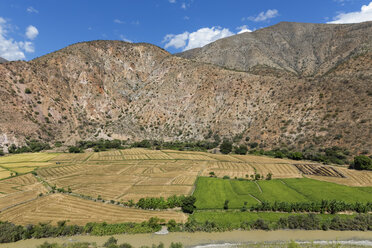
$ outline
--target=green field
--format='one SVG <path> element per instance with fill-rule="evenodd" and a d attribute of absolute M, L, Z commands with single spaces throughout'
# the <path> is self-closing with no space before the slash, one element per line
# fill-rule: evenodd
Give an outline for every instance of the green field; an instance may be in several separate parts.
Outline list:
<path fill-rule="evenodd" d="M 277 222 L 281 218 L 288 218 L 289 216 L 302 215 L 308 215 L 301 213 L 287 213 L 265 212 L 251 212 L 229 211 L 197 211 L 189 218 L 191 218 L 198 222 L 198 223 L 213 222 L 219 226 L 224 227 L 235 229 L 239 228 L 243 222 L 253 223 L 255 220 L 262 219 L 270 223 Z M 317 214 L 316 216 L 320 218 L 322 222 L 323 221 L 330 220 L 336 216 L 336 215 L 324 214 Z M 353 218 L 355 215 L 337 215 L 341 218 Z"/>
<path fill-rule="evenodd" d="M 225 200 L 229 200 L 229 208 L 234 209 L 241 208 L 246 201 L 248 206 L 259 203 L 259 201 L 266 201 L 273 202 L 277 201 L 288 202 L 319 202 L 324 199 L 329 200 L 338 200 L 351 203 L 358 202 L 368 202 L 372 201 L 372 187 L 352 187 L 305 178 L 295 179 L 281 179 L 266 181 L 257 181 L 257 184 L 252 181 L 227 180 L 214 178 L 201 177 L 197 179 L 196 189 L 193 195 L 197 198 L 196 205 L 197 209 L 222 209 L 224 205 Z"/>

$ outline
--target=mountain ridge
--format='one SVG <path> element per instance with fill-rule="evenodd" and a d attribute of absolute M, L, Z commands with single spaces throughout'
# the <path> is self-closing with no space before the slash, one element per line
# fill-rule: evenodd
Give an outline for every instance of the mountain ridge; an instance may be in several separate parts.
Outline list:
<path fill-rule="evenodd" d="M 189 50 L 174 55 L 198 61 L 219 65 L 228 68 L 243 71 L 250 71 L 251 68 L 257 65 L 265 65 L 279 69 L 286 70 L 299 75 L 310 76 L 323 75 L 335 65 L 350 56 L 372 49 L 372 22 L 367 22 L 355 24 L 323 24 L 280 22 L 278 24 L 251 32 L 247 32 L 218 40 L 203 47 Z"/>
<path fill-rule="evenodd" d="M 0 64 L 3 63 L 9 62 L 7 60 L 1 57 L 0 58 Z"/>
<path fill-rule="evenodd" d="M 316 77 L 303 77 L 287 71 L 266 66 L 256 66 L 252 72 L 236 71 L 219 66 L 177 57 L 156 46 L 144 43 L 135 44 L 118 41 L 92 41 L 72 45 L 28 62 L 11 62 L 0 65 L 0 74 L 4 75 L 0 82 L 0 145 L 4 148 L 11 144 L 22 145 L 28 139 L 40 139 L 48 142 L 63 141 L 67 145 L 73 145 L 76 141 L 102 138 L 134 141 L 152 139 L 168 141 L 187 140 L 212 140 L 216 135 L 222 138 L 235 139 L 237 143 L 257 142 L 261 148 L 292 147 L 300 149 L 306 147 L 326 147 L 339 146 L 347 148 L 356 153 L 363 151 L 370 153 L 372 145 L 371 74 L 372 53 L 368 51 L 348 58 L 335 66 L 326 74 Z"/>

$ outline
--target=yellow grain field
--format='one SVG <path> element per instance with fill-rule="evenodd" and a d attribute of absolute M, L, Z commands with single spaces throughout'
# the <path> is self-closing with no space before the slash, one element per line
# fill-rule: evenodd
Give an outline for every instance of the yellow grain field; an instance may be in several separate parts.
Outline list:
<path fill-rule="evenodd" d="M 0 167 L 0 179 L 2 179 L 7 178 L 11 176 L 12 172 L 9 171 L 5 169 L 1 169 Z M 0 191 L 1 193 L 1 188 Z"/>
<path fill-rule="evenodd" d="M 6 156 L 4 157 L 0 157 L 0 164 L 8 163 L 12 163 L 27 162 L 25 163 L 32 162 L 46 162 L 58 156 L 60 154 L 54 153 L 25 153 L 23 154 L 19 154 Z"/>
<path fill-rule="evenodd" d="M 340 184 L 351 186 L 360 186 L 367 187 L 365 186 L 371 187 L 372 185 L 372 171 L 365 171 L 351 170 L 346 168 L 338 167 L 334 167 L 343 174 L 346 178 L 335 177 L 317 176 L 308 175 L 307 177 L 319 180 L 337 183 Z"/>
<path fill-rule="evenodd" d="M 171 211 L 157 211 L 143 210 L 131 208 L 127 208 L 114 205 L 91 201 L 67 195 L 57 194 L 54 194 L 45 196 L 29 202 L 4 211 L 0 213 L 0 220 L 24 225 L 29 224 L 34 224 L 50 222 L 56 224 L 58 221 L 67 220 L 69 224 L 84 225 L 89 222 L 104 222 L 111 223 L 134 222 L 141 222 L 149 219 L 152 217 L 157 217 L 166 221 L 173 219 L 179 222 L 186 222 L 187 216 L 181 212 Z"/>

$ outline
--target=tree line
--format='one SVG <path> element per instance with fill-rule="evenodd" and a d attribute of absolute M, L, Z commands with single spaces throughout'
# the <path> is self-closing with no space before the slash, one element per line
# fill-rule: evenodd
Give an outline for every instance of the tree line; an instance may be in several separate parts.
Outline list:
<path fill-rule="evenodd" d="M 161 224 L 167 224 L 169 232 L 192 232 L 201 231 L 205 232 L 220 231 L 227 231 L 237 229 L 249 230 L 252 229 L 266 230 L 285 229 L 325 230 L 359 230 L 361 231 L 372 230 L 372 216 L 369 214 L 360 214 L 350 218 L 341 218 L 337 215 L 330 218 L 323 219 L 315 214 L 311 213 L 306 215 L 292 215 L 287 217 L 283 217 L 276 221 L 271 221 L 262 219 L 258 219 L 254 221 L 246 221 L 242 220 L 238 227 L 234 226 L 228 221 L 222 223 L 218 223 L 213 221 L 197 222 L 192 216 L 185 224 L 177 223 L 172 219 L 167 223 L 158 218 L 152 218 L 148 221 L 140 223 L 123 223 L 117 224 L 97 223 L 88 223 L 84 226 L 71 225 L 67 225 L 66 221 L 61 221 L 55 226 L 48 224 L 29 225 L 25 226 L 17 225 L 7 222 L 0 222 L 0 243 L 6 243 L 15 242 L 24 239 L 28 239 L 35 238 L 35 239 L 86 234 L 98 236 L 121 234 L 128 233 L 128 234 L 141 233 L 151 233 L 161 230 Z"/>
<path fill-rule="evenodd" d="M 40 223 L 36 225 L 30 225 L 22 226 L 7 222 L 0 222 L 0 243 L 4 243 L 15 242 L 24 239 L 29 239 L 33 238 L 37 239 L 44 238 L 66 236 L 70 236 L 84 234 L 89 234 L 98 236 L 119 234 L 120 233 L 128 233 L 132 234 L 137 233 L 150 233 L 158 231 L 161 229 L 160 223 L 165 222 L 158 218 L 152 218 L 141 223 L 134 223 L 108 224 L 104 222 L 102 223 L 88 223 L 84 226 L 72 225 L 68 225 L 66 221 L 59 221 L 56 226 L 46 223 Z"/>
<path fill-rule="evenodd" d="M 321 218 L 315 214 L 311 213 L 306 215 L 292 215 L 287 217 L 283 217 L 278 220 L 272 221 L 260 218 L 254 221 L 248 221 L 242 220 L 238 226 L 228 221 L 220 222 L 216 222 L 208 220 L 204 222 L 199 222 L 192 218 L 183 226 L 183 231 L 192 232 L 216 232 L 229 231 L 238 229 L 243 230 L 267 230 L 290 229 L 317 230 L 345 230 L 372 231 L 372 218 L 370 214 L 360 214 L 350 218 L 342 218 L 336 215 L 331 218 Z"/>
<path fill-rule="evenodd" d="M 306 212 L 327 213 L 334 214 L 340 212 L 347 211 L 351 211 L 359 213 L 367 213 L 372 211 L 372 202 L 363 203 L 359 202 L 353 203 L 348 203 L 343 201 L 331 200 L 323 200 L 320 202 L 280 202 L 276 201 L 272 203 L 273 202 L 264 201 L 258 204 L 254 205 L 250 207 L 250 211 L 263 211 L 286 212 L 290 213 L 293 212 Z M 246 211 L 246 207 L 245 204 L 242 208 L 242 211 Z"/>

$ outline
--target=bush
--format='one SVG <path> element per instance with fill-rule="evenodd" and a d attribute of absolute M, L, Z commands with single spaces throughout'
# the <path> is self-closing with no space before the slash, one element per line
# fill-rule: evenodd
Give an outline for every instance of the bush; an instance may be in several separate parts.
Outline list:
<path fill-rule="evenodd" d="M 266 177 L 266 180 L 271 180 L 272 178 L 272 173 L 268 173 Z"/>
<path fill-rule="evenodd" d="M 180 242 L 174 243 L 172 242 L 170 246 L 170 248 L 183 248 L 182 242 L 181 244 Z"/>
<path fill-rule="evenodd" d="M 225 200 L 224 205 L 223 209 L 224 208 L 226 211 L 229 207 L 228 208 L 229 201 L 230 200 Z"/>
<path fill-rule="evenodd" d="M 82 153 L 83 151 L 83 149 L 75 146 L 71 146 L 70 148 L 69 146 L 69 153 Z"/>
<path fill-rule="evenodd" d="M 220 146 L 220 149 L 221 153 L 226 154 L 227 154 L 231 153 L 232 149 L 232 143 L 227 140 L 224 140 Z"/>
<path fill-rule="evenodd" d="M 362 155 L 360 156 L 358 156 L 354 157 L 354 162 L 352 166 L 354 169 L 361 170 L 372 170 L 372 159 L 366 156 Z"/>
<path fill-rule="evenodd" d="M 2 148 L 0 148 L 0 156 L 4 156 L 4 152 Z"/>
<path fill-rule="evenodd" d="M 103 246 L 106 247 L 111 247 L 112 245 L 116 245 L 118 240 L 113 237 L 110 237 L 105 243 Z"/>
<path fill-rule="evenodd" d="M 28 88 L 26 88 L 25 91 L 26 94 L 31 94 L 32 93 L 30 89 Z"/>
<path fill-rule="evenodd" d="M 243 145 L 238 146 L 240 147 L 235 148 L 235 153 L 240 155 L 244 155 L 246 154 L 248 150 L 247 146 Z"/>

